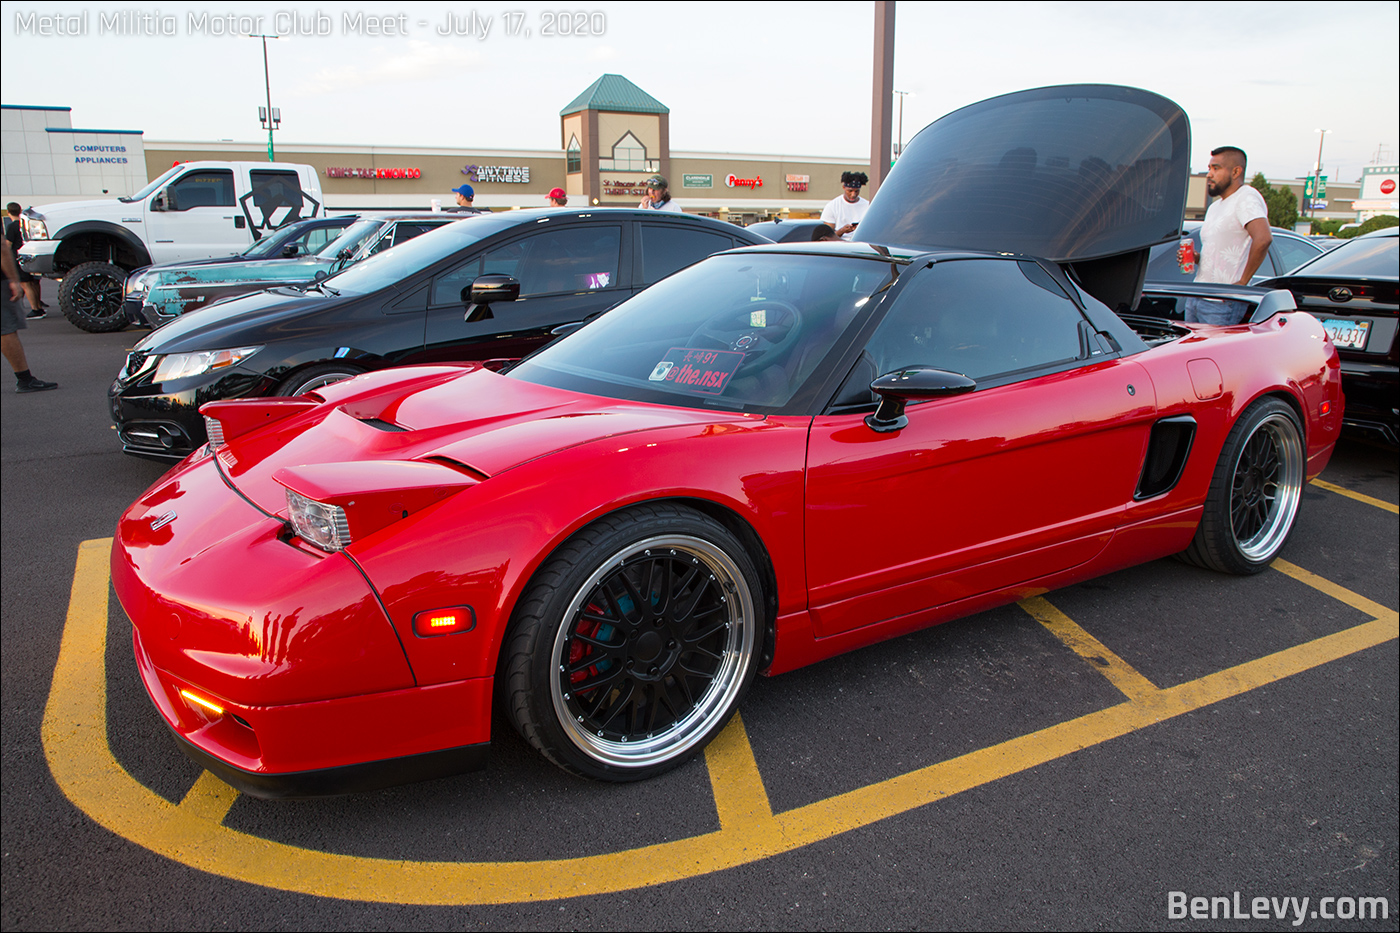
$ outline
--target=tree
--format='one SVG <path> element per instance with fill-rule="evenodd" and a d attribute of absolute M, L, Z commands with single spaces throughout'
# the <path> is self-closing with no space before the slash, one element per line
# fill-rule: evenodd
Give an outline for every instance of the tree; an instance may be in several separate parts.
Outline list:
<path fill-rule="evenodd" d="M 1268 211 L 1268 219 L 1271 226 L 1291 230 L 1298 221 L 1298 204 L 1296 196 L 1287 188 L 1274 189 L 1267 181 L 1261 171 L 1251 180 L 1250 185 L 1258 190 L 1264 198 Z"/>

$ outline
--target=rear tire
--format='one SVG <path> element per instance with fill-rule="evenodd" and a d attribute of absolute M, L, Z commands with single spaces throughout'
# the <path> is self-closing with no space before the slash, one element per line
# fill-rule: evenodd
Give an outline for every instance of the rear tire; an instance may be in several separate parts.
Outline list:
<path fill-rule="evenodd" d="M 128 323 L 123 307 L 126 272 L 116 265 L 103 262 L 90 262 L 76 266 L 65 274 L 59 289 L 59 301 L 62 312 L 69 321 L 81 329 L 93 333 L 113 332 L 123 329 Z"/>
<path fill-rule="evenodd" d="M 1265 398 L 1252 404 L 1233 426 L 1225 442 L 1210 487 L 1200 525 L 1191 546 L 1181 555 L 1188 563 L 1232 574 L 1253 574 L 1264 570 L 1284 547 L 1296 521 L 1305 481 L 1306 461 L 1301 423 L 1291 406 L 1276 398 Z"/>

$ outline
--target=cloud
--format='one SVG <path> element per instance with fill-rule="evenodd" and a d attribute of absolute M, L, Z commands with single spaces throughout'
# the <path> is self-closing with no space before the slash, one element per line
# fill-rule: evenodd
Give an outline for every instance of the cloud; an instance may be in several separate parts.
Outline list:
<path fill-rule="evenodd" d="M 482 53 L 456 45 L 442 45 L 419 40 L 407 42 L 407 51 L 371 59 L 362 63 L 320 69 L 295 89 L 297 94 L 311 96 L 369 87 L 382 88 L 389 85 L 428 80 L 440 80 L 451 75 L 477 70 L 483 63 Z"/>

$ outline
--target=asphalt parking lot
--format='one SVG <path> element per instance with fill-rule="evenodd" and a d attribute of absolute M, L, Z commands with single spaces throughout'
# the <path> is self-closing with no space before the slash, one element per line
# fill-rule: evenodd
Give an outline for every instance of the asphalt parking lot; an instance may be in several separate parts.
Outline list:
<path fill-rule="evenodd" d="M 120 453 L 106 412 L 105 390 L 138 332 L 86 335 L 55 315 L 21 332 L 35 374 L 62 384 L 56 392 L 15 396 L 8 367 L 0 384 L 0 459 L 3 463 L 3 928 L 386 928 L 787 929 L 791 928 L 1396 929 L 1400 872 L 1400 731 L 1396 451 L 1348 438 L 1306 497 L 1298 529 L 1274 570 L 1238 579 L 1163 560 L 757 682 L 731 728 L 701 757 L 655 781 L 617 788 L 573 779 L 543 761 L 502 724 L 486 771 L 376 793 L 312 801 L 266 802 L 237 795 L 182 756 L 136 679 L 126 621 L 106 582 L 105 545 L 119 514 L 163 469 Z"/>

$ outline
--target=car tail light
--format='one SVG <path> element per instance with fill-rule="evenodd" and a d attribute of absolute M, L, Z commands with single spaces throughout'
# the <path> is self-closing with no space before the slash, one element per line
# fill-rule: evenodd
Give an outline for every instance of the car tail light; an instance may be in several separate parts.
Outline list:
<path fill-rule="evenodd" d="M 470 606 L 459 606 L 420 612 L 413 617 L 413 627 L 416 634 L 422 637 L 429 637 L 471 630 L 475 626 L 474 612 Z"/>

